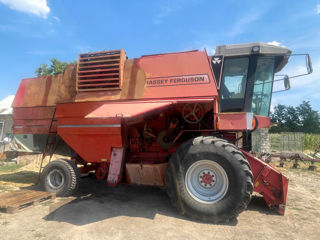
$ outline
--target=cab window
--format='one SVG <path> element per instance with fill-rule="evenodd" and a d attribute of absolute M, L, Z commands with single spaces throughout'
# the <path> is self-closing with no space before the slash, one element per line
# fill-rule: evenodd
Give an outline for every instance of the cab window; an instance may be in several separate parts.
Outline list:
<path fill-rule="evenodd" d="M 241 111 L 243 110 L 245 94 L 247 78 L 249 62 L 249 58 L 235 58 L 231 59 L 225 59 L 222 79 L 220 88 L 221 108 L 222 111 Z"/>

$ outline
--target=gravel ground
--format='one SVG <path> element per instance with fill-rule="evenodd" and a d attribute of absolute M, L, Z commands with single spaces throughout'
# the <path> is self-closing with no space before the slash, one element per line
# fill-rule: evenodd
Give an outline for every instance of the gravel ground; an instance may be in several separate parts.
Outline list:
<path fill-rule="evenodd" d="M 284 169 L 285 174 L 290 178 L 287 207 L 285 216 L 280 216 L 268 209 L 260 197 L 254 197 L 247 210 L 238 217 L 237 221 L 226 225 L 219 225 L 207 224 L 193 221 L 179 215 L 171 205 L 164 190 L 156 187 L 142 187 L 126 185 L 122 185 L 115 188 L 109 188 L 103 183 L 90 178 L 82 178 L 82 187 L 76 196 L 65 198 L 59 198 L 13 214 L 0 213 L 0 227 L 1 239 L 90 239 L 156 239 L 234 239 L 320 239 L 320 193 L 319 189 L 320 173 L 297 169 Z M 5 181 L 11 173 L 4 173 L 8 176 L 4 178 L 0 175 L 0 180 Z M 24 168 L 24 174 L 27 174 Z"/>

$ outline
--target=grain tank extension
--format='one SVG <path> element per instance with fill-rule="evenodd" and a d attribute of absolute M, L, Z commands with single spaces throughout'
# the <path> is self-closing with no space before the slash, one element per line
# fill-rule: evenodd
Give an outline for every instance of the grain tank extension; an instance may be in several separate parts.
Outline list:
<path fill-rule="evenodd" d="M 41 174 L 41 183 L 45 190 L 64 196 L 71 195 L 78 185 L 80 173 L 94 172 L 97 179 L 105 180 L 108 185 L 115 186 L 120 183 L 162 186 L 166 186 L 168 195 L 175 207 L 183 214 L 193 218 L 211 222 L 221 222 L 236 218 L 248 205 L 253 191 L 262 194 L 268 206 L 274 208 L 283 215 L 285 211 L 288 183 L 288 179 L 278 171 L 249 153 L 251 149 L 251 132 L 258 128 L 264 128 L 270 125 L 269 114 L 274 75 L 286 65 L 291 53 L 287 48 L 260 43 L 218 46 L 214 56 L 208 56 L 206 51 L 191 51 L 149 55 L 129 60 L 123 50 L 79 54 L 78 64 L 68 66 L 63 74 L 23 79 L 18 89 L 13 105 L 14 134 L 32 134 L 35 142 L 39 143 L 46 153 L 55 151 L 67 155 L 66 159 L 54 160 L 44 168 Z"/>

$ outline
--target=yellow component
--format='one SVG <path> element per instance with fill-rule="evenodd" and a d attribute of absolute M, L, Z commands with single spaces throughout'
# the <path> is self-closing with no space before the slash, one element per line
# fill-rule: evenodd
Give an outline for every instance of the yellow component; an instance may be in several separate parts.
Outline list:
<path fill-rule="evenodd" d="M 107 162 L 107 159 L 106 158 L 102 158 L 101 161 L 102 162 Z"/>
<path fill-rule="evenodd" d="M 260 183 L 258 181 L 255 183 L 255 187 L 258 187 Z"/>

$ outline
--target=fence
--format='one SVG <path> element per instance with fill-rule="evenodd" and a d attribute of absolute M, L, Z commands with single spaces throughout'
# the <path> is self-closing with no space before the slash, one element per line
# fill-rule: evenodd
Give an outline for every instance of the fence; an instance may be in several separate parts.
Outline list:
<path fill-rule="evenodd" d="M 275 150 L 287 152 L 303 152 L 304 148 L 304 139 L 305 135 L 304 133 L 296 132 L 286 132 L 288 133 L 273 134 L 269 134 L 270 148 L 271 150 Z"/>

